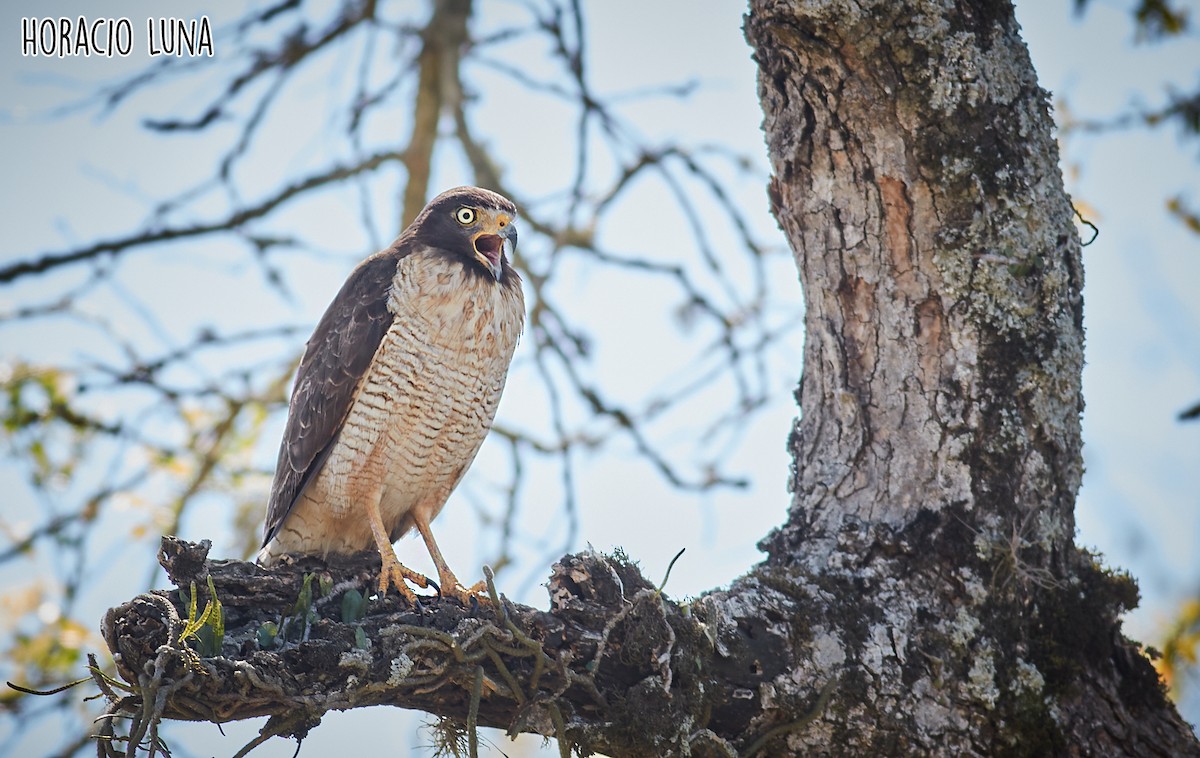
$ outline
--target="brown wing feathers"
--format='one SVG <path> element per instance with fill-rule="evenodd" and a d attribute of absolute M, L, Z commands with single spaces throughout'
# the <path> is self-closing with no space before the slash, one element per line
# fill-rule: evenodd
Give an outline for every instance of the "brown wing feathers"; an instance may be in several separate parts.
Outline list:
<path fill-rule="evenodd" d="M 323 316 L 308 343 L 298 371 L 290 403 L 287 425 L 281 446 L 264 529 L 264 546 L 273 538 L 304 489 L 320 470 L 344 423 L 356 395 L 356 390 L 394 318 L 387 308 L 388 293 L 402 253 L 395 247 L 366 259 L 354 270 Z"/>

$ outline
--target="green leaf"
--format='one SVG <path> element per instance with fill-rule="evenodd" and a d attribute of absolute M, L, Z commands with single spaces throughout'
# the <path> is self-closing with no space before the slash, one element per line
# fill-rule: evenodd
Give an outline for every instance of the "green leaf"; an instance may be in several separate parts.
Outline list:
<path fill-rule="evenodd" d="M 365 616 L 366 606 L 366 599 L 357 589 L 351 588 L 343 595 L 341 606 L 341 618 L 343 623 L 354 623 L 360 620 Z"/>
<path fill-rule="evenodd" d="M 194 580 L 190 585 L 190 596 L 187 600 L 188 610 L 188 617 L 184 627 L 180 634 L 180 641 L 186 643 L 193 639 L 197 642 L 193 647 L 199 655 L 206 657 L 220 655 L 223 644 L 224 632 L 223 610 L 210 576 L 208 582 L 210 597 L 201 613 L 197 617 L 197 592 Z M 183 592 L 181 587 L 180 592 L 182 600 Z"/>
<path fill-rule="evenodd" d="M 278 626 L 273 622 L 268 621 L 263 623 L 256 632 L 256 639 L 259 648 L 263 650 L 269 650 L 275 647 L 278 630 Z"/>
<path fill-rule="evenodd" d="M 296 601 L 293 606 L 291 614 L 298 619 L 303 619 L 311 608 L 313 599 L 312 582 L 315 574 L 305 574 L 303 584 Z"/>
<path fill-rule="evenodd" d="M 225 627 L 223 615 L 223 608 L 216 591 L 211 575 L 207 579 L 211 600 L 213 604 L 213 617 L 211 622 L 212 638 L 212 643 L 210 655 L 220 655 L 222 650 L 225 633 Z"/>

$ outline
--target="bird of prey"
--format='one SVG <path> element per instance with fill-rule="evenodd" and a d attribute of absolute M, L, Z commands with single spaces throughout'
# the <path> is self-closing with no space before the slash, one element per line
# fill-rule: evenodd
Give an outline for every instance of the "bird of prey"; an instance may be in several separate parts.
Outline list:
<path fill-rule="evenodd" d="M 374 548 L 381 554 L 380 595 L 392 585 L 411 602 L 416 598 L 404 579 L 426 588 L 429 580 L 398 562 L 391 544 L 415 526 L 439 572 L 440 594 L 465 600 L 479 588 L 464 589 L 447 565 L 429 528 L 475 457 L 491 425 L 525 316 L 521 280 L 509 261 L 517 241 L 514 204 L 499 194 L 476 187 L 459 187 L 435 197 L 391 246 L 359 263 L 327 309 L 307 345 L 296 376 L 268 508 L 259 563 L 269 566 L 285 554 L 348 554 Z"/>

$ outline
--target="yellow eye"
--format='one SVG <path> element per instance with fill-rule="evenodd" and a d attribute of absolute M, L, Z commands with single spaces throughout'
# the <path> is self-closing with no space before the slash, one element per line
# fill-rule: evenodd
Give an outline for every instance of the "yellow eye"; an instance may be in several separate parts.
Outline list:
<path fill-rule="evenodd" d="M 457 222 L 465 226 L 471 225 L 476 221 L 477 215 L 476 211 L 474 209 L 467 207 L 460 207 L 455 212 L 454 216 Z"/>

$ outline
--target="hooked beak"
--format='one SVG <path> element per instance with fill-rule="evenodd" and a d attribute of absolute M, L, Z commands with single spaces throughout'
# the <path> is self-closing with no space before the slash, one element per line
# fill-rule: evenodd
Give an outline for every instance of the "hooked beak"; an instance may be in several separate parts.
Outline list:
<path fill-rule="evenodd" d="M 489 223 L 485 229 L 472 237 L 472 243 L 476 259 L 490 271 L 497 281 L 501 278 L 505 256 L 511 258 L 516 242 L 516 227 L 507 219 L 502 227 L 496 222 Z"/>

